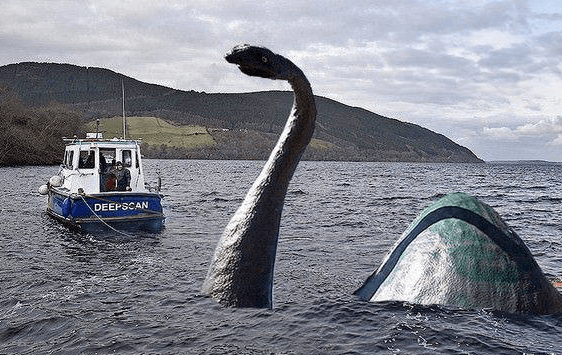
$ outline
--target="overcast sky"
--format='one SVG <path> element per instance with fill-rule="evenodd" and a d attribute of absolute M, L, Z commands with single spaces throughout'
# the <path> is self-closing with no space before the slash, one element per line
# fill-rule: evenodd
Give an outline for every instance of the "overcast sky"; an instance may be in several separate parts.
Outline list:
<path fill-rule="evenodd" d="M 0 8 L 0 65 L 29 61 L 54 62 L 107 68 L 142 81 L 164 85 L 177 89 L 211 92 L 241 92 L 277 89 L 290 90 L 286 83 L 247 77 L 222 58 L 234 44 L 243 43 L 262 45 L 289 58 L 306 73 L 316 94 L 404 121 L 415 123 L 447 136 L 486 160 L 536 159 L 562 161 L 562 3 L 558 0 L 458 1 L 454 0 L 306 1 L 231 1 L 126 1 L 2 0 Z"/>

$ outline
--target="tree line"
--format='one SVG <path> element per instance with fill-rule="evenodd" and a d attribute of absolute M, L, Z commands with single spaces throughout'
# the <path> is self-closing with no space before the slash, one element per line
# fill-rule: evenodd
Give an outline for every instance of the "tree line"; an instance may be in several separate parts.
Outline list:
<path fill-rule="evenodd" d="M 62 137 L 71 137 L 77 134 L 83 134 L 85 127 L 81 113 L 65 105 L 54 103 L 39 107 L 27 107 L 13 91 L 0 85 L 0 166 L 33 165 L 50 165 L 59 164 L 63 158 L 65 146 Z"/>

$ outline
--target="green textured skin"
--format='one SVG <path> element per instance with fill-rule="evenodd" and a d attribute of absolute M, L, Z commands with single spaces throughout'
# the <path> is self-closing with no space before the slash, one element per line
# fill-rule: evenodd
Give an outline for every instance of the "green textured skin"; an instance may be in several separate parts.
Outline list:
<path fill-rule="evenodd" d="M 504 232 L 506 238 L 510 238 L 518 251 L 525 250 L 518 255 L 527 255 L 524 259 L 515 257 L 508 251 L 504 250 L 486 234 L 471 224 L 455 218 L 445 218 L 433 224 L 419 234 L 407 247 L 401 255 L 398 262 L 370 300 L 373 301 L 402 301 L 428 305 L 432 304 L 451 305 L 469 309 L 484 308 L 515 313 L 559 313 L 562 309 L 562 298 L 560 294 L 546 278 L 520 239 L 491 207 L 480 202 L 475 198 L 462 193 L 453 193 L 442 198 L 424 210 L 409 227 L 400 239 L 397 244 L 428 214 L 441 207 L 452 206 L 462 207 L 480 215 Z"/>

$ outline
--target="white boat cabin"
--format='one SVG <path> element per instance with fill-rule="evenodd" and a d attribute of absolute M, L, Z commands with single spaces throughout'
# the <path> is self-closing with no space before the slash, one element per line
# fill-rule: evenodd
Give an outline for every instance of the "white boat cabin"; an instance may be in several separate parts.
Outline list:
<path fill-rule="evenodd" d="M 134 140 L 126 140 L 114 138 L 110 140 L 105 140 L 97 137 L 84 139 L 65 139 L 66 145 L 64 160 L 59 174 L 62 178 L 62 185 L 58 189 L 65 190 L 69 193 L 78 193 L 80 189 L 89 194 L 112 192 L 150 192 L 146 189 L 140 153 L 140 141 Z M 89 133 L 87 137 L 92 137 Z"/>

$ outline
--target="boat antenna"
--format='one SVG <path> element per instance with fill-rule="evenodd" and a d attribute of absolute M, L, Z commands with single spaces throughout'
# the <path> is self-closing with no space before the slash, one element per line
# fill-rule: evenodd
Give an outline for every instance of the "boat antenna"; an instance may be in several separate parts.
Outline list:
<path fill-rule="evenodd" d="M 96 134 L 95 138 L 98 139 L 99 137 L 99 126 L 100 120 L 98 119 L 100 118 L 96 119 Z"/>
<path fill-rule="evenodd" d="M 122 89 L 122 112 L 123 120 L 122 118 L 123 124 L 123 139 L 126 139 L 126 126 L 125 107 L 125 95 L 123 79 L 121 79 Z"/>

